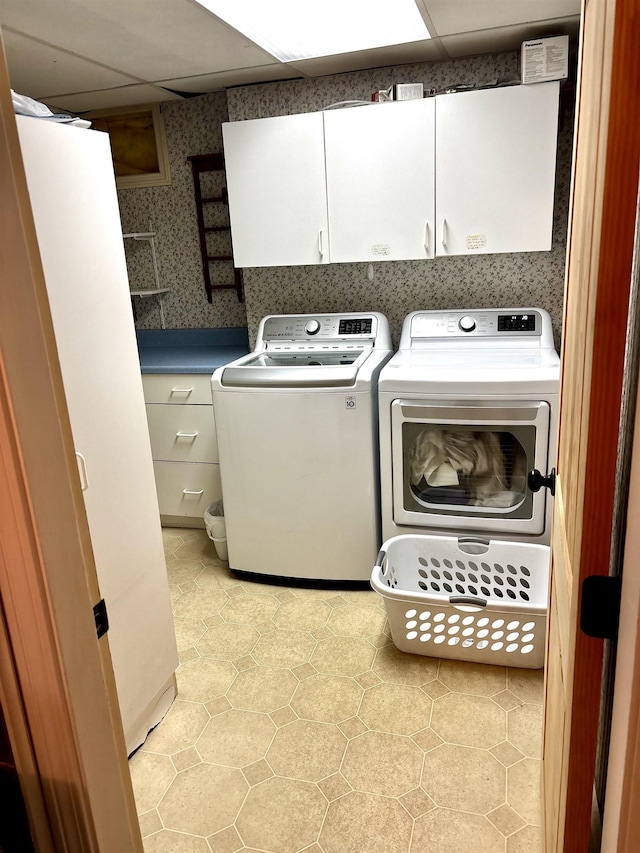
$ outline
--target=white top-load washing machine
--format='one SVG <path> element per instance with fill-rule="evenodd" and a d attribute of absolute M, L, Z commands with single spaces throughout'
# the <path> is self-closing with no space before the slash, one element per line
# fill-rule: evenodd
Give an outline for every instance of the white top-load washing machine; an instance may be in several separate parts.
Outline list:
<path fill-rule="evenodd" d="M 419 311 L 409 314 L 404 321 L 399 350 L 383 369 L 379 381 L 382 523 L 384 540 L 401 534 L 420 533 L 480 537 L 547 544 L 550 540 L 551 506 L 547 477 L 554 464 L 558 413 L 559 359 L 554 347 L 550 317 L 545 310 L 533 308 L 456 311 Z"/>
<path fill-rule="evenodd" d="M 212 384 L 230 568 L 238 571 L 311 580 L 367 581 L 380 544 L 377 414 L 377 381 L 381 368 L 393 354 L 387 318 L 377 312 L 362 313 L 268 316 L 260 321 L 255 351 L 215 371 Z"/>

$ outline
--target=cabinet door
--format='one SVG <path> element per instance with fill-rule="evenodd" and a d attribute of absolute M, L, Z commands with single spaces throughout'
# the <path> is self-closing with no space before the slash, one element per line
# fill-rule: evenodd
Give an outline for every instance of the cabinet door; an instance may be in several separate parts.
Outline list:
<path fill-rule="evenodd" d="M 436 175 L 437 255 L 477 254 L 550 250 L 552 234 L 558 109 L 558 82 L 443 95 L 436 98 Z"/>
<path fill-rule="evenodd" d="M 332 262 L 365 261 L 432 258 L 434 254 L 434 99 L 364 106 L 325 112 L 325 136 L 328 200 Z"/>
<path fill-rule="evenodd" d="M 234 261 L 237 267 L 320 264 L 329 262 L 323 128 L 323 113 L 317 113 L 269 118 L 222 124 Z"/>

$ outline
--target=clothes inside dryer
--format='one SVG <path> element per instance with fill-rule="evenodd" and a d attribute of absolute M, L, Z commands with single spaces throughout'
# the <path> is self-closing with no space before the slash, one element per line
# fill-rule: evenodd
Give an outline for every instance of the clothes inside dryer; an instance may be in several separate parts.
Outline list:
<path fill-rule="evenodd" d="M 510 432 L 459 430 L 433 427 L 420 431 L 409 448 L 410 481 L 413 494 L 425 503 L 469 505 L 491 507 L 513 507 L 524 499 L 526 491 L 526 452 L 516 437 Z"/>
<path fill-rule="evenodd" d="M 545 453 L 548 428 L 548 407 L 545 403 L 497 410 L 483 407 L 475 409 L 476 418 L 467 418 L 473 411 L 468 405 L 463 411 L 457 406 L 432 408 L 428 406 L 408 405 L 392 404 L 392 412 L 396 415 L 392 438 L 396 460 L 402 464 L 396 468 L 395 484 L 400 490 L 401 503 L 396 503 L 396 514 L 406 513 L 417 520 L 431 516 L 446 519 L 474 518 L 479 522 L 493 520 L 531 521 L 534 516 L 534 495 L 528 487 L 527 474 L 535 465 L 542 445 Z M 461 423 L 460 413 L 471 423 Z M 494 421 L 486 416 L 491 412 L 496 416 Z M 437 410 L 441 418 L 433 417 Z"/>

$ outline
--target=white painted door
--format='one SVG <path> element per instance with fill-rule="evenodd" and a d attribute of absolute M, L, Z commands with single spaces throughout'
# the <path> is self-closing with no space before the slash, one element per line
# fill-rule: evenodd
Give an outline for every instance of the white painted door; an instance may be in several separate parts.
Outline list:
<path fill-rule="evenodd" d="M 100 590 L 106 602 L 110 623 L 109 640 L 128 753 L 141 744 L 149 729 L 162 718 L 173 695 L 173 675 L 178 663 L 146 416 L 111 155 L 107 134 L 17 116 L 18 129 L 74 442 L 80 461 L 81 480 Z"/>
<path fill-rule="evenodd" d="M 234 261 L 237 267 L 255 267 L 321 264 L 329 262 L 329 248 L 324 153 L 323 116 L 321 112 L 277 117 L 222 124 Z"/>
<path fill-rule="evenodd" d="M 558 82 L 441 95 L 436 98 L 436 203 L 437 231 L 436 254 L 440 256 L 550 250 L 551 246 L 558 116 Z"/>
<path fill-rule="evenodd" d="M 430 99 L 371 105 L 325 112 L 325 138 L 328 200 L 332 262 L 368 261 L 434 258 L 434 197 L 435 101 Z"/>

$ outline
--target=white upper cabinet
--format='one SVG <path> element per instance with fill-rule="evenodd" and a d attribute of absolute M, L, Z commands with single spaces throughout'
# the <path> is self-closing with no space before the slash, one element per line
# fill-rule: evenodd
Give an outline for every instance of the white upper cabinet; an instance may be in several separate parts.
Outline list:
<path fill-rule="evenodd" d="M 558 117 L 558 82 L 484 90 L 438 96 L 436 100 L 436 175 L 437 255 L 477 254 L 550 250 L 551 246 Z"/>
<path fill-rule="evenodd" d="M 344 109 L 223 124 L 223 132 L 234 258 L 237 267 L 279 266 L 364 261 L 423 259 L 451 255 L 543 251 L 551 249 L 560 84 L 552 82 L 441 95 L 434 98 L 360 106 Z"/>
<path fill-rule="evenodd" d="M 234 261 L 237 267 L 279 266 L 329 263 L 329 244 L 324 156 L 323 113 L 313 113 L 228 123 L 222 124 Z"/>
<path fill-rule="evenodd" d="M 325 112 L 325 142 L 329 220 L 332 262 L 369 261 L 434 258 L 434 195 L 435 101 L 430 99 L 370 105 Z"/>

